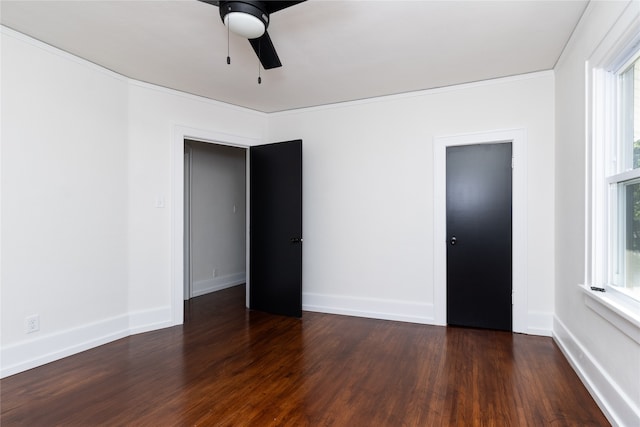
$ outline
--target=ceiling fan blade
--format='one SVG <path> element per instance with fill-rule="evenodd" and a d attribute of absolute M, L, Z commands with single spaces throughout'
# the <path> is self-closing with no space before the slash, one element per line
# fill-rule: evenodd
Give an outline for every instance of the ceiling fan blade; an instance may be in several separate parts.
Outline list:
<path fill-rule="evenodd" d="M 265 32 L 264 35 L 258 38 L 249 40 L 264 69 L 270 69 L 283 66 L 282 65 L 272 42 L 267 32 Z"/>
<path fill-rule="evenodd" d="M 303 1 L 268 1 L 264 2 L 267 8 L 268 13 L 273 13 L 278 11 L 295 5 L 303 2 L 306 0 L 301 0 Z"/>

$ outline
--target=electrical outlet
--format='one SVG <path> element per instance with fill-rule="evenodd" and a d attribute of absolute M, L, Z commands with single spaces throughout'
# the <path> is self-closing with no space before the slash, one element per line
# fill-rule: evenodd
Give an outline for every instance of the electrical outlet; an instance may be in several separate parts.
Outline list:
<path fill-rule="evenodd" d="M 35 314 L 37 315 L 28 316 L 26 319 L 26 333 L 32 333 L 40 330 L 40 322 L 39 315 Z"/>
<path fill-rule="evenodd" d="M 212 272 L 212 276 L 215 277 L 217 277 L 217 270 L 214 268 Z"/>

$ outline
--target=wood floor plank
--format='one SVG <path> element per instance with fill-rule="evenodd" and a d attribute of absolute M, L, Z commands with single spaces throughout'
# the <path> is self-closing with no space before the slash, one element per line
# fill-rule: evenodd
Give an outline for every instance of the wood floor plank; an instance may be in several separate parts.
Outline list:
<path fill-rule="evenodd" d="M 130 337 L 0 380 L 1 426 L 449 426 L 605 426 L 609 424 L 551 338 L 521 335 L 498 331 L 442 327 L 305 312 L 301 320 L 248 311 L 244 307 L 244 286 L 198 297 L 186 304 L 184 325 Z"/>

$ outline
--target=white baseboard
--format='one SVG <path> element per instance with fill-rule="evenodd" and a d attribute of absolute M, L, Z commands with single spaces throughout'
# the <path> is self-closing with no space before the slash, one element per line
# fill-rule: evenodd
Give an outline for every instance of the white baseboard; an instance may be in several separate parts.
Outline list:
<path fill-rule="evenodd" d="M 84 351 L 127 336 L 129 328 L 128 315 L 122 315 L 108 319 L 36 338 L 31 340 L 18 343 L 2 348 L 0 376 L 2 378 Z"/>
<path fill-rule="evenodd" d="M 538 312 L 530 311 L 527 315 L 527 329 L 526 333 L 530 335 L 546 336 L 551 337 L 553 332 L 553 313 L 543 312 Z"/>
<path fill-rule="evenodd" d="M 435 324 L 433 304 L 416 303 L 408 301 L 376 299 L 372 298 L 358 298 L 333 295 L 310 293 L 303 293 L 303 310 L 308 311 L 363 317 L 378 319 L 391 320 L 425 324 Z"/>
<path fill-rule="evenodd" d="M 0 358 L 2 365 L 0 369 L 0 378 L 15 374 L 89 349 L 127 336 L 172 326 L 172 318 L 171 307 L 163 307 L 155 309 L 135 312 L 128 315 L 123 315 L 12 345 L 2 348 Z M 398 300 L 387 300 L 372 298 L 362 298 L 310 293 L 303 293 L 303 310 L 343 315 L 435 325 L 434 306 L 430 304 Z M 245 275 L 242 273 L 199 282 L 194 296 L 201 295 L 245 283 Z M 528 333 L 538 335 L 551 335 L 549 326 L 551 313 L 530 313 L 528 321 L 529 326 Z"/>
<path fill-rule="evenodd" d="M 611 424 L 615 426 L 640 426 L 640 407 L 621 389 L 596 360 L 557 317 L 554 317 L 553 337 L 556 342 L 592 396 Z"/>
<path fill-rule="evenodd" d="M 125 314 L 100 321 L 39 337 L 7 346 L 0 349 L 0 360 L 2 364 L 0 371 L 0 378 L 16 374 L 84 351 L 131 335 L 172 326 L 170 307 L 136 312 L 129 315 Z"/>
<path fill-rule="evenodd" d="M 436 325 L 433 304 L 419 303 L 407 301 L 352 297 L 312 293 L 303 293 L 303 310 L 310 311 L 378 319 L 402 321 L 415 323 Z M 528 312 L 527 317 L 527 334 L 552 337 L 553 314 L 544 312 Z"/>
<path fill-rule="evenodd" d="M 246 274 L 242 272 L 228 275 L 194 282 L 191 294 L 192 297 L 200 296 L 208 293 L 217 291 L 228 288 L 245 283 L 246 281 Z"/>
<path fill-rule="evenodd" d="M 171 306 L 153 309 L 134 312 L 129 314 L 129 334 L 132 335 L 173 326 L 172 319 Z"/>

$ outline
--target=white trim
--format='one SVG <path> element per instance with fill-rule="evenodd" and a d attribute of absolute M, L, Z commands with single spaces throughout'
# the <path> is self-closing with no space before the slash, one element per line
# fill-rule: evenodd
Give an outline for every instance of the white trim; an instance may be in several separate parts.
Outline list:
<path fill-rule="evenodd" d="M 527 313 L 527 328 L 526 333 L 531 335 L 546 336 L 552 337 L 553 327 L 553 320 L 554 314 L 550 312 L 539 312 L 531 311 Z"/>
<path fill-rule="evenodd" d="M 219 106 L 245 113 L 250 113 L 264 117 L 268 117 L 314 111 L 318 111 L 340 107 L 347 107 L 412 98 L 427 95 L 432 95 L 493 85 L 538 78 L 542 76 L 555 74 L 553 70 L 547 70 L 491 79 L 413 91 L 397 94 L 376 96 L 369 98 L 330 103 L 308 107 L 299 107 L 278 111 L 262 111 L 229 103 L 163 86 L 134 79 L 72 54 L 4 26 L 0 25 L 0 34 L 14 38 L 55 55 L 88 67 L 96 71 L 127 82 L 132 85 L 173 95 L 196 101 Z"/>
<path fill-rule="evenodd" d="M 224 276 L 201 280 L 194 282 L 191 293 L 191 297 L 195 297 L 225 289 L 246 283 L 246 274 L 242 272 Z"/>
<path fill-rule="evenodd" d="M 184 183 L 185 193 L 183 193 L 184 199 L 184 213 L 183 218 L 185 229 L 182 239 L 186 239 L 183 256 L 189 262 L 183 263 L 184 274 L 183 291 L 183 299 L 192 294 L 193 284 L 193 279 L 192 275 L 193 269 L 193 259 L 191 255 L 193 253 L 192 244 L 192 219 L 191 215 L 192 209 L 192 201 L 193 159 L 193 151 L 191 145 L 185 145 L 186 150 L 185 154 L 189 159 L 184 163 L 185 173 L 185 178 Z"/>
<path fill-rule="evenodd" d="M 2 348 L 1 353 L 2 367 L 0 373 L 1 378 L 37 367 L 119 339 L 130 335 L 129 324 L 129 317 L 125 314 L 115 317 L 46 335 L 27 341 L 16 343 Z"/>
<path fill-rule="evenodd" d="M 585 295 L 584 299 L 585 305 L 605 319 L 640 345 L 640 303 L 635 303 L 635 307 L 631 306 L 635 301 L 625 296 L 616 298 L 616 292 L 607 287 L 608 292 L 592 291 L 589 286 L 583 285 L 578 285 Z"/>
<path fill-rule="evenodd" d="M 199 95 L 197 95 L 166 87 L 129 78 L 126 78 L 131 85 L 183 98 L 190 101 L 199 102 L 210 105 L 216 106 L 245 114 L 250 114 L 264 118 L 269 116 L 270 113 L 268 113 L 253 109 L 209 98 Z"/>
<path fill-rule="evenodd" d="M 616 174 L 611 175 L 605 178 L 608 185 L 609 184 L 622 183 L 628 181 L 635 180 L 640 178 L 640 168 L 636 169 L 630 170 Z"/>
<path fill-rule="evenodd" d="M 610 184 L 637 179 L 640 175 L 640 169 L 619 172 L 623 167 L 614 163 L 620 156 L 616 152 L 619 148 L 617 143 L 612 143 L 611 136 L 619 132 L 617 120 L 618 110 L 617 96 L 618 72 L 635 56 L 640 45 L 640 9 L 630 1 L 616 24 L 592 53 L 585 65 L 585 87 L 586 97 L 585 110 L 586 154 L 585 181 L 585 258 L 584 285 L 579 285 L 584 295 L 583 301 L 587 307 L 605 319 L 640 345 L 640 303 L 631 296 L 624 295 L 608 283 L 616 282 L 614 261 L 611 248 L 618 248 L 617 233 L 610 229 L 611 218 L 617 217 L 616 192 L 609 189 Z M 594 292 L 589 288 L 593 285 L 606 289 L 606 293 Z"/>
<path fill-rule="evenodd" d="M 303 107 L 266 113 L 270 117 L 280 117 L 305 113 L 321 111 L 338 108 L 348 108 L 365 105 L 383 102 L 388 102 L 453 92 L 509 83 L 554 75 L 554 70 L 547 70 L 505 77 L 439 87 L 435 88 L 411 91 L 397 94 L 377 96 L 361 99 L 331 103 L 308 107 Z"/>
<path fill-rule="evenodd" d="M 637 2 L 630 1 L 627 5 L 615 24 L 592 53 L 588 61 L 592 67 L 602 68 L 603 66 L 608 71 L 613 72 L 617 71 L 631 57 L 624 55 L 632 46 L 640 41 L 640 34 L 637 30 L 640 25 L 640 16 Z"/>
<path fill-rule="evenodd" d="M 434 291 L 435 323 L 439 325 L 446 325 L 446 148 L 451 146 L 506 142 L 511 142 L 514 162 L 513 172 L 512 199 L 513 212 L 512 233 L 513 256 L 512 260 L 513 276 L 513 332 L 528 333 L 527 290 L 527 170 L 526 145 L 527 137 L 525 129 L 513 129 L 434 138 L 434 222 L 433 226 L 434 246 Z"/>
<path fill-rule="evenodd" d="M 630 2 L 612 29 L 595 49 L 585 64 L 585 130 L 586 140 L 585 189 L 585 284 L 602 286 L 609 281 L 608 273 L 610 259 L 607 227 L 608 227 L 607 191 L 605 180 L 610 165 L 604 163 L 611 160 L 611 151 L 618 147 L 610 147 L 606 139 L 616 128 L 614 111 L 617 107 L 611 96 L 604 96 L 605 92 L 614 93 L 617 81 L 613 74 L 630 59 L 632 49 L 640 43 L 640 14 L 636 5 L 634 9 L 634 2 Z M 596 115 L 600 120 L 594 121 Z"/>
<path fill-rule="evenodd" d="M 170 307 L 166 307 L 136 312 L 121 315 L 57 332 L 7 346 L 1 349 L 2 367 L 0 371 L 0 379 L 12 375 L 109 343 L 128 336 L 172 326 L 170 319 L 171 312 Z"/>
<path fill-rule="evenodd" d="M 174 125 L 173 134 L 171 185 L 172 223 L 171 239 L 172 269 L 171 283 L 172 295 L 171 313 L 172 325 L 182 324 L 184 319 L 184 261 L 183 257 L 184 243 L 184 140 L 188 139 L 243 148 L 247 148 L 261 143 L 260 139 L 229 134 L 179 125 Z M 246 232 L 246 246 L 247 258 L 246 267 L 249 271 L 249 208 L 247 205 Z M 247 199 L 249 195 L 249 168 L 247 164 Z M 249 293 L 249 279 L 247 275 L 247 296 Z"/>
<path fill-rule="evenodd" d="M 0 35 L 3 37 L 10 37 L 31 46 L 39 49 L 63 59 L 88 68 L 93 71 L 113 78 L 125 82 L 132 81 L 128 77 L 108 69 L 102 66 L 48 44 L 24 34 L 2 25 L 0 25 Z"/>
<path fill-rule="evenodd" d="M 246 245 L 245 258 L 246 256 L 245 265 L 245 305 L 248 309 L 250 306 L 250 210 L 251 206 L 250 201 L 250 194 L 251 190 L 250 183 L 250 172 L 251 168 L 250 163 L 250 150 L 247 148 L 245 158 L 245 167 L 246 175 L 245 179 L 246 187 L 245 197 L 246 215 Z"/>
<path fill-rule="evenodd" d="M 129 313 L 129 335 L 133 335 L 146 332 L 160 329 L 172 326 L 171 320 L 171 307 L 169 306 L 139 311 Z"/>
<path fill-rule="evenodd" d="M 593 356 L 589 353 L 587 349 L 569 330 L 559 319 L 555 316 L 553 338 L 587 389 L 611 424 L 615 426 L 640 426 L 640 409 L 632 397 L 628 396 L 624 391 L 608 374 Z"/>
<path fill-rule="evenodd" d="M 567 53 L 574 50 L 574 46 L 582 40 L 574 35 L 584 33 L 582 29 L 586 24 L 590 16 L 593 12 L 594 2 L 589 1 L 586 6 L 576 25 L 574 27 L 556 62 L 553 67 L 554 70 L 557 70 L 561 68 L 569 56 Z"/>
<path fill-rule="evenodd" d="M 303 293 L 303 310 L 317 312 L 387 320 L 399 321 L 423 324 L 434 324 L 433 309 L 433 305 L 408 301 L 371 298 L 366 298 L 314 293 Z"/>
<path fill-rule="evenodd" d="M 267 117 L 269 113 L 221 101 L 163 86 L 138 80 L 111 70 L 100 65 L 48 44 L 0 24 L 0 35 L 10 37 L 63 59 L 73 62 L 78 65 L 86 67 L 96 72 L 127 83 L 131 85 L 172 95 L 187 99 L 193 101 L 221 107 L 246 114 L 247 113 L 263 117 Z"/>

